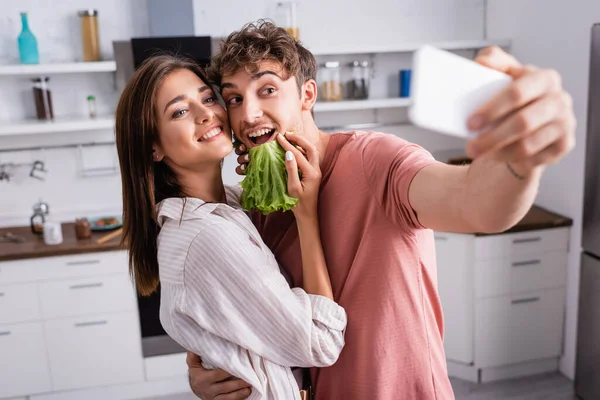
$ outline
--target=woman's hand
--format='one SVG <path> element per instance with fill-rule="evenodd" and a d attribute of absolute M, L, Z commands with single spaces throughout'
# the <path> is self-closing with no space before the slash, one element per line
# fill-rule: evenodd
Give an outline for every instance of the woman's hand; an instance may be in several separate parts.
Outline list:
<path fill-rule="evenodd" d="M 277 139 L 279 143 L 286 151 L 286 167 L 288 175 L 288 194 L 293 197 L 297 198 L 299 202 L 292 210 L 297 219 L 312 218 L 317 219 L 317 209 L 319 190 L 322 175 L 319 164 L 319 153 L 315 146 L 306 139 L 291 133 L 287 132 L 285 136 L 278 134 Z M 302 148 L 306 155 L 300 150 L 296 146 Z M 298 168 L 302 175 L 302 179 L 300 179 Z"/>

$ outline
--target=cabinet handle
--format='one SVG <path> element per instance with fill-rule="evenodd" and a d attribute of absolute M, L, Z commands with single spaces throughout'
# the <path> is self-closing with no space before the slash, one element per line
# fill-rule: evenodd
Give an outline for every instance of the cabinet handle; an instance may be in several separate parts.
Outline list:
<path fill-rule="evenodd" d="M 0 334 L 0 336 L 7 336 L 11 334 L 11 332 L 9 331 L 1 331 Z"/>
<path fill-rule="evenodd" d="M 540 297 L 532 297 L 528 298 L 520 299 L 516 300 L 512 300 L 512 304 L 518 304 L 531 303 L 536 302 L 540 300 Z"/>
<path fill-rule="evenodd" d="M 100 321 L 93 321 L 87 322 L 77 323 L 76 322 L 74 326 L 77 328 L 93 326 L 100 325 L 104 325 L 108 323 L 108 321 L 104 320 Z"/>
<path fill-rule="evenodd" d="M 71 284 L 70 289 L 84 289 L 89 288 L 102 287 L 103 285 L 103 283 L 99 282 L 97 283 L 84 284 L 72 285 Z"/>
<path fill-rule="evenodd" d="M 448 237 L 442 236 L 434 236 L 434 238 L 437 242 L 437 240 L 442 241 L 447 241 L 448 239 Z"/>
<path fill-rule="evenodd" d="M 83 261 L 75 261 L 67 262 L 66 264 L 70 266 L 84 265 L 99 264 L 100 262 L 100 260 L 85 260 Z"/>
<path fill-rule="evenodd" d="M 541 260 L 530 260 L 526 261 L 516 262 L 512 263 L 513 268 L 514 267 L 520 267 L 533 265 L 537 265 L 541 263 Z"/>
<path fill-rule="evenodd" d="M 515 239 L 513 240 L 513 244 L 519 244 L 535 242 L 541 241 L 541 237 L 531 237 L 533 238 L 529 238 Z"/>

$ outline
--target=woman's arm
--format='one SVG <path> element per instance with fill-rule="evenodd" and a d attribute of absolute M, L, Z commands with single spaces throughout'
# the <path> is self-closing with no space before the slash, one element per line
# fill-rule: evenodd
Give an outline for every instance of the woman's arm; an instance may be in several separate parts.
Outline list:
<path fill-rule="evenodd" d="M 319 155 L 315 146 L 303 138 L 292 134 L 286 134 L 286 138 L 279 136 L 278 141 L 286 151 L 286 167 L 288 175 L 288 191 L 289 195 L 298 199 L 298 205 L 291 210 L 295 215 L 298 229 L 303 269 L 303 287 L 307 293 L 323 296 L 333 300 L 333 296 L 331 284 L 321 242 L 318 217 L 318 198 L 321 175 L 319 164 Z M 291 144 L 288 140 L 304 149 L 306 156 Z M 298 168 L 302 173 L 302 180 L 299 179 Z"/>
<path fill-rule="evenodd" d="M 347 319 L 344 309 L 326 297 L 311 295 L 298 288 L 291 289 L 281 273 L 274 257 L 261 245 L 258 233 L 244 230 L 232 222 L 225 221 L 210 226 L 198 235 L 191 244 L 185 264 L 185 295 L 179 310 L 201 328 L 225 340 L 236 344 L 282 366 L 321 367 L 332 365 L 338 358 L 344 344 L 344 331 Z"/>

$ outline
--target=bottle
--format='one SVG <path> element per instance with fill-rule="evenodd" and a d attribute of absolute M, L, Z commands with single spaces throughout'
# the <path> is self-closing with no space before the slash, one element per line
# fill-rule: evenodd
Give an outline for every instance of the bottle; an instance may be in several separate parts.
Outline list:
<path fill-rule="evenodd" d="M 30 219 L 31 227 L 31 231 L 36 234 L 41 235 L 43 234 L 44 225 L 46 221 L 46 217 L 48 216 L 49 212 L 49 207 L 47 203 L 43 203 L 41 199 L 36 203 L 34 204 L 33 209 L 33 214 Z"/>
<path fill-rule="evenodd" d="M 275 14 L 275 23 L 279 26 L 283 28 L 293 37 L 298 40 L 300 39 L 299 30 L 296 17 L 296 1 L 283 1 L 277 3 Z"/>
<path fill-rule="evenodd" d="M 89 117 L 91 118 L 95 118 L 97 115 L 96 103 L 95 96 L 91 95 L 90 94 L 87 98 L 88 107 L 89 113 Z"/>
<path fill-rule="evenodd" d="M 83 50 L 83 61 L 90 62 L 101 60 L 100 51 L 97 16 L 99 11 L 92 9 L 79 11 L 79 16 L 81 20 L 81 35 Z"/>
<path fill-rule="evenodd" d="M 49 120 L 53 119 L 53 112 L 52 103 L 51 92 L 48 85 L 49 77 L 42 77 L 33 79 L 33 90 L 36 109 L 37 118 L 41 120 Z"/>
<path fill-rule="evenodd" d="M 29 28 L 27 13 L 21 13 L 22 30 L 18 38 L 18 42 L 20 61 L 23 64 L 39 64 L 39 58 L 37 42 L 36 38 Z"/>

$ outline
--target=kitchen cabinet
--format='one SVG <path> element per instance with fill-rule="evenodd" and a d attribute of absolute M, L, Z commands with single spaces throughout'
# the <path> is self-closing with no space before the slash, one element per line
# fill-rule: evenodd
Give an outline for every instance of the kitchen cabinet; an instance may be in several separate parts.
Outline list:
<path fill-rule="evenodd" d="M 135 293 L 128 271 L 128 260 L 126 251 L 112 251 L 6 261 L 0 263 L 0 362 L 0 398 L 29 395 L 38 393 L 95 387 L 118 384 L 144 381 L 144 365 L 141 350 L 141 338 Z"/>
<path fill-rule="evenodd" d="M 569 227 L 559 227 L 493 235 L 475 235 L 436 232 L 435 237 L 438 271 L 438 286 L 445 320 L 444 346 L 449 366 L 454 363 L 473 371 L 478 380 L 485 379 L 486 368 L 509 368 L 521 364 L 559 358 L 562 350 Z"/>

